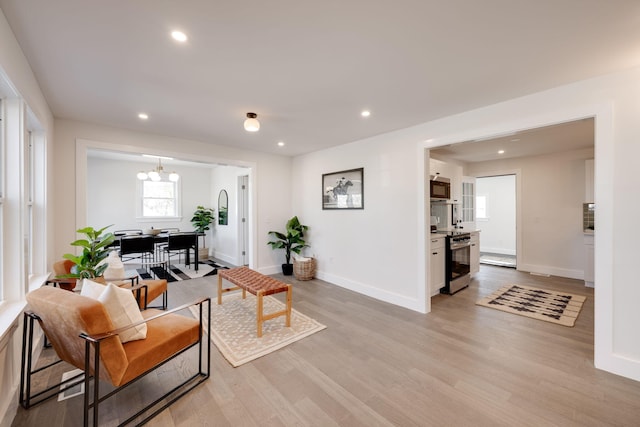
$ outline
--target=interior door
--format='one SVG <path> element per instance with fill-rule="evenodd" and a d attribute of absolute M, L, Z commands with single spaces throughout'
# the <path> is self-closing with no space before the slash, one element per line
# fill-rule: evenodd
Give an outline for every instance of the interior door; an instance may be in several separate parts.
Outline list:
<path fill-rule="evenodd" d="M 249 256 L 248 252 L 249 244 L 249 231 L 248 227 L 249 207 L 248 189 L 249 179 L 248 175 L 238 177 L 239 181 L 238 185 L 239 191 L 239 224 L 240 240 L 239 238 L 240 246 L 240 258 L 243 265 L 249 265 Z"/>

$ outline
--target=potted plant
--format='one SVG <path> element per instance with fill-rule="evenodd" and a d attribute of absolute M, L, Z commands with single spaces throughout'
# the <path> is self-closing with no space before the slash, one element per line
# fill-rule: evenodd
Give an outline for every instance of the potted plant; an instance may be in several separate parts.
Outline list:
<path fill-rule="evenodd" d="M 97 230 L 91 227 L 87 227 L 77 230 L 77 233 L 84 234 L 86 238 L 77 240 L 71 243 L 72 246 L 83 247 L 81 255 L 76 255 L 68 253 L 62 257 L 76 264 L 72 266 L 70 274 L 58 276 L 60 278 L 75 278 L 77 279 L 101 277 L 108 266 L 106 262 L 100 263 L 107 258 L 110 252 L 109 246 L 114 242 L 115 236 L 111 233 L 102 234 L 110 225 Z"/>
<path fill-rule="evenodd" d="M 271 245 L 272 249 L 285 249 L 285 257 L 286 263 L 282 265 L 282 270 L 284 275 L 292 275 L 293 271 L 293 264 L 291 264 L 291 253 L 300 254 L 304 248 L 309 247 L 304 240 L 304 233 L 309 227 L 301 224 L 297 216 L 293 216 L 286 224 L 286 231 L 283 233 L 276 231 L 269 231 L 268 234 L 273 236 L 277 239 L 274 241 L 269 241 L 268 244 Z"/>
<path fill-rule="evenodd" d="M 209 226 L 213 223 L 214 219 L 214 210 L 210 208 L 206 208 L 202 206 L 197 206 L 196 211 L 195 211 L 191 220 L 195 230 L 198 233 L 204 233 L 209 230 L 211 230 Z M 198 254 L 199 259 L 207 259 L 209 251 L 205 243 L 205 248 L 199 249 Z M 205 240 L 206 243 L 206 237 Z"/>

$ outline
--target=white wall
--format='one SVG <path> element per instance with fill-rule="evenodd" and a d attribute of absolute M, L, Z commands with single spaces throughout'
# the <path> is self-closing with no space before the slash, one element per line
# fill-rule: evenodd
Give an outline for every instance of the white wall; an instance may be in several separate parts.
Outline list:
<path fill-rule="evenodd" d="M 76 238 L 75 230 L 85 225 L 87 199 L 80 195 L 86 194 L 81 190 L 77 199 L 75 186 L 86 186 L 86 155 L 79 154 L 89 146 L 94 148 L 128 152 L 145 152 L 187 160 L 211 163 L 222 163 L 250 168 L 250 177 L 254 182 L 252 193 L 252 239 L 250 243 L 254 255 L 252 267 L 263 272 L 276 272 L 279 268 L 275 255 L 267 244 L 267 233 L 273 221 L 284 222 L 291 215 L 291 195 L 290 188 L 291 158 L 248 151 L 225 146 L 180 139 L 68 120 L 57 120 L 56 125 L 56 148 L 54 156 L 59 183 L 54 190 L 53 196 L 59 201 L 57 213 L 55 244 L 55 254 L 64 254 L 68 249 L 69 243 Z"/>
<path fill-rule="evenodd" d="M 96 228 L 114 224 L 108 231 L 113 231 L 121 229 L 174 228 L 178 228 L 182 231 L 193 231 L 194 227 L 190 220 L 198 205 L 203 205 L 207 207 L 215 207 L 211 189 L 211 167 L 192 167 L 181 165 L 165 167 L 165 171 L 176 171 L 180 176 L 178 183 L 181 190 L 180 202 L 181 206 L 181 221 L 142 220 L 136 218 L 137 187 L 141 182 L 135 177 L 138 171 L 151 169 L 155 166 L 142 162 L 135 162 L 89 157 L 87 164 L 87 224 Z"/>
<path fill-rule="evenodd" d="M 11 87 L 0 87 L 0 91 L 5 96 L 9 92 L 25 101 L 44 130 L 46 152 L 51 153 L 53 141 L 54 119 L 36 79 L 2 11 L 0 11 L 0 81 L 11 81 Z M 0 303 L 0 391 L 0 426 L 10 425 L 18 405 L 17 399 L 20 365 L 21 332 L 22 326 L 17 317 L 25 305 L 23 295 L 25 287 L 16 282 L 16 291 L 4 296 L 10 300 Z M 45 167 L 47 195 L 42 210 L 46 212 L 44 238 L 40 243 L 45 249 L 47 260 L 38 260 L 38 269 L 42 265 L 50 265 L 53 242 L 52 234 L 54 217 L 51 213 L 55 202 L 48 196 L 55 178 L 52 169 L 52 159 L 48 158 Z M 4 275 L 9 269 L 18 267 L 4 265 Z M 6 200 L 7 205 L 13 202 Z M 13 228 L 19 224 L 11 224 Z"/>
<path fill-rule="evenodd" d="M 212 179 L 212 195 L 215 201 L 214 207 L 216 210 L 216 220 L 213 228 L 212 239 L 212 250 L 211 255 L 216 258 L 234 265 L 242 265 L 242 260 L 240 255 L 239 228 L 241 225 L 238 215 L 239 209 L 239 199 L 238 176 L 247 175 L 249 171 L 245 168 L 230 166 L 219 166 L 213 170 Z M 226 190 L 228 198 L 228 225 L 223 225 L 218 224 L 218 195 L 222 189 Z"/>
<path fill-rule="evenodd" d="M 520 223 L 518 233 L 518 270 L 554 275 L 582 280 L 584 275 L 585 262 L 582 223 L 582 206 L 585 190 L 585 159 L 593 158 L 593 148 L 555 153 L 550 155 L 483 162 L 469 164 L 466 173 L 476 176 L 498 173 L 507 170 L 519 170 Z M 479 228 L 483 227 L 479 222 Z"/>
<path fill-rule="evenodd" d="M 295 159 L 293 173 L 294 212 L 302 223 L 309 226 L 307 255 L 313 255 L 318 261 L 318 277 L 370 296 L 419 311 L 424 311 L 425 297 L 425 281 L 419 268 L 424 262 L 419 253 L 418 222 L 424 220 L 424 216 L 419 216 L 417 206 L 425 201 L 419 199 L 416 191 L 418 178 L 415 139 L 403 137 L 401 132 L 374 138 L 301 156 Z M 352 169 L 364 167 L 364 210 L 322 210 L 322 174 Z"/>
<path fill-rule="evenodd" d="M 480 178 L 476 179 L 476 197 L 486 197 L 487 218 L 476 218 L 477 226 L 482 232 L 480 243 L 480 251 L 499 254 L 516 255 L 516 188 L 515 175 L 505 175 Z"/>
<path fill-rule="evenodd" d="M 430 148 L 573 120 L 595 116 L 596 130 L 595 202 L 598 207 L 595 242 L 596 249 L 595 364 L 599 368 L 640 380 L 640 344 L 635 330 L 640 321 L 637 303 L 640 299 L 640 287 L 636 285 L 637 242 L 640 238 L 640 229 L 629 227 L 628 212 L 640 212 L 640 198 L 633 197 L 640 185 L 640 176 L 636 171 L 640 150 L 640 123 L 637 119 L 640 115 L 640 69 L 635 69 L 565 86 L 361 141 L 295 158 L 293 169 L 294 211 L 309 225 L 312 250 L 319 258 L 319 276 L 340 285 L 381 299 L 417 309 L 430 307 L 424 291 L 426 273 L 425 250 L 427 243 L 425 228 L 428 205 L 425 201 L 425 177 L 428 173 L 428 163 L 420 148 Z M 361 211 L 322 211 L 320 204 L 320 174 L 361 166 L 365 167 L 365 209 Z"/>

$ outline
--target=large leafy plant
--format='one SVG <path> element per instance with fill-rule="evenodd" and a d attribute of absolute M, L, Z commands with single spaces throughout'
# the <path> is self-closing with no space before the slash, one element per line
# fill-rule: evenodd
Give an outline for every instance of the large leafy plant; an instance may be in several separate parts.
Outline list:
<path fill-rule="evenodd" d="M 72 246 L 83 247 L 81 255 L 66 254 L 62 257 L 69 260 L 75 264 L 71 270 L 71 274 L 59 277 L 66 278 L 94 278 L 102 276 L 109 263 L 100 263 L 107 258 L 110 251 L 108 248 L 115 240 L 115 236 L 111 233 L 101 234 L 112 225 L 96 230 L 91 227 L 87 227 L 77 230 L 77 233 L 84 234 L 87 238 L 79 239 L 71 243 Z"/>
<path fill-rule="evenodd" d="M 269 241 L 268 244 L 271 245 L 272 249 L 285 249 L 285 254 L 286 264 L 290 264 L 291 253 L 300 254 L 304 248 L 309 247 L 304 240 L 304 233 L 309 227 L 301 224 L 297 216 L 295 216 L 286 222 L 286 232 L 284 233 L 276 231 L 269 231 L 268 234 L 278 238 L 274 241 Z"/>
<path fill-rule="evenodd" d="M 214 210 L 210 208 L 205 208 L 202 206 L 197 206 L 196 211 L 195 211 L 191 220 L 192 223 L 196 232 L 202 233 L 210 229 L 209 225 L 214 221 Z"/>

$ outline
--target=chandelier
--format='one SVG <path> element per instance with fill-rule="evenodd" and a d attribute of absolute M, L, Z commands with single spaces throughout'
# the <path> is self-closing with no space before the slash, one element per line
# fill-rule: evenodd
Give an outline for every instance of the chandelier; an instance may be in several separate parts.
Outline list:
<path fill-rule="evenodd" d="M 165 172 L 161 163 L 161 158 L 158 158 L 158 164 L 155 169 L 148 172 L 141 171 L 137 173 L 137 178 L 142 181 L 149 179 L 156 182 L 161 180 L 163 174 L 168 174 Z M 168 175 L 168 179 L 173 182 L 177 182 L 180 177 L 176 172 L 172 172 Z"/>

